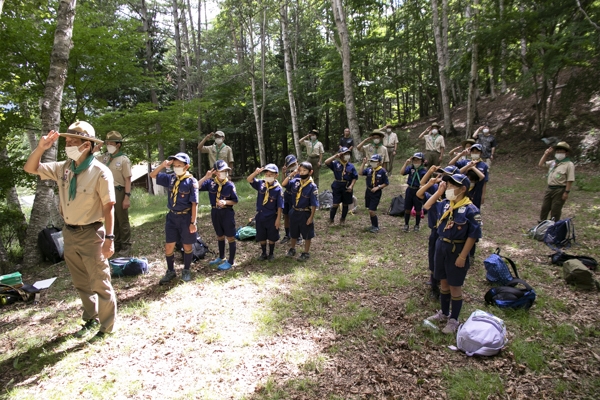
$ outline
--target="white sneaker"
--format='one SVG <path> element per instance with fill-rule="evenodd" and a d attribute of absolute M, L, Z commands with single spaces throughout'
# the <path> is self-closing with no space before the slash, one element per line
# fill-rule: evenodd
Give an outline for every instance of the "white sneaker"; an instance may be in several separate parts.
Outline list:
<path fill-rule="evenodd" d="M 450 318 L 447 323 L 445 327 L 442 329 L 442 333 L 447 334 L 454 334 L 457 330 L 459 326 L 459 324 L 458 320 L 451 318 Z"/>
<path fill-rule="evenodd" d="M 442 322 L 447 322 L 449 317 L 447 315 L 443 314 L 441 310 L 438 310 L 437 313 L 427 318 L 427 320 L 434 322 L 439 322 L 444 323 Z"/>

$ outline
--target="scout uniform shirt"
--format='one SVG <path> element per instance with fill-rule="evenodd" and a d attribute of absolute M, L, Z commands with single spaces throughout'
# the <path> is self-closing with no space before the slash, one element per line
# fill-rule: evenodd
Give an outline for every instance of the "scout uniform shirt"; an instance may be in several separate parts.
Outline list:
<path fill-rule="evenodd" d="M 256 218 L 266 219 L 277 215 L 278 208 L 283 208 L 283 195 L 281 186 L 276 180 L 268 188 L 265 180 L 258 180 L 255 178 L 251 184 L 252 187 L 258 191 L 256 206 L 257 213 Z M 265 196 L 269 197 L 265 202 Z"/>
<path fill-rule="evenodd" d="M 441 153 L 442 148 L 445 148 L 445 144 L 444 137 L 440 134 L 438 133 L 434 135 L 428 133 L 425 137 L 426 147 L 426 151 L 436 152 Z"/>
<path fill-rule="evenodd" d="M 209 165 L 214 165 L 216 161 L 221 159 L 225 161 L 228 165 L 234 162 L 233 153 L 231 147 L 223 143 L 220 145 L 214 144 L 210 146 L 203 146 L 200 153 L 208 153 L 209 159 Z"/>
<path fill-rule="evenodd" d="M 116 157 L 112 158 L 110 153 L 107 153 L 96 156 L 97 161 L 98 160 L 108 167 L 112 173 L 115 187 L 125 187 L 125 180 L 132 176 L 131 167 L 131 162 L 127 156 L 123 154 Z"/>
<path fill-rule="evenodd" d="M 575 169 L 574 164 L 570 161 L 565 162 L 563 161 L 560 162 L 555 160 L 545 162 L 549 169 L 547 181 L 548 186 L 553 187 L 562 186 L 566 186 L 567 182 L 571 182 L 575 181 Z"/>
<path fill-rule="evenodd" d="M 472 203 L 453 210 L 450 216 L 439 222 L 437 229 L 439 237 L 447 239 L 446 241 L 460 241 L 461 245 L 468 238 L 480 239 L 482 237 L 481 226 L 481 217 L 478 208 Z M 438 202 L 433 206 L 437 208 L 438 217 L 442 217 L 445 211 L 450 208 L 450 200 L 444 200 Z"/>
<path fill-rule="evenodd" d="M 318 157 L 322 154 L 324 153 L 324 148 L 322 143 L 321 143 L 318 139 L 313 142 L 309 141 L 311 140 L 306 140 L 303 142 L 306 147 L 307 151 L 307 155 L 309 158 L 312 157 Z M 317 166 L 313 166 L 314 169 Z"/>
<path fill-rule="evenodd" d="M 394 132 L 390 132 L 389 134 L 385 131 L 384 136 L 382 141 L 384 146 L 390 148 L 394 149 L 393 148 L 398 142 L 397 134 Z"/>
<path fill-rule="evenodd" d="M 427 172 L 426 168 L 421 165 L 419 168 L 415 168 L 414 165 L 410 165 L 403 171 L 403 175 L 408 175 L 407 183 L 410 188 L 416 189 L 420 188 L 420 182 L 423 177 Z"/>
<path fill-rule="evenodd" d="M 480 160 L 476 163 L 476 168 L 484 174 L 484 179 L 477 182 L 470 188 L 468 194 L 471 198 L 476 207 L 481 207 L 481 201 L 483 193 L 483 187 L 489 179 L 489 167 L 485 162 Z M 460 160 L 455 163 L 455 166 L 460 169 L 466 166 L 471 160 L 466 159 L 464 160 Z"/>
<path fill-rule="evenodd" d="M 375 179 L 373 184 L 373 173 L 374 169 L 370 166 L 369 166 L 363 170 L 363 176 L 366 176 L 366 181 L 367 185 L 368 193 L 373 193 L 371 194 L 377 195 L 377 193 L 381 193 L 381 190 L 375 193 L 370 192 L 371 188 L 384 184 L 389 185 L 389 180 L 387 175 L 387 171 L 383 168 L 380 168 L 375 174 Z"/>
<path fill-rule="evenodd" d="M 381 155 L 382 157 L 382 162 L 384 163 L 389 162 L 389 158 L 387 148 L 380 143 L 380 144 L 376 145 L 372 144 L 368 144 L 363 146 L 363 150 L 367 159 L 370 159 L 372 155 L 377 154 Z"/>
<path fill-rule="evenodd" d="M 349 162 L 344 165 L 340 160 L 334 160 L 327 166 L 332 170 L 334 174 L 334 178 L 335 182 L 339 182 L 343 181 L 347 183 L 351 183 L 354 180 L 358 179 L 358 174 L 353 164 Z"/>
<path fill-rule="evenodd" d="M 74 175 L 72 171 L 73 160 L 68 160 L 60 162 L 40 163 L 38 172 L 42 180 L 49 179 L 57 182 L 59 193 L 60 211 L 67 225 L 87 225 L 104 220 L 103 205 L 115 202 L 115 194 L 112 174 L 105 165 L 94 159 L 88 168 L 77 175 L 76 195 L 74 199 L 69 200 L 69 188 L 70 182 Z"/>
<path fill-rule="evenodd" d="M 198 181 L 192 176 L 181 180 L 175 194 L 173 190 L 178 179 L 176 175 L 159 172 L 156 178 L 156 184 L 169 188 L 168 195 L 168 209 L 175 213 L 184 213 L 189 210 L 191 212 L 192 203 L 198 203 Z"/>
<path fill-rule="evenodd" d="M 209 179 L 203 182 L 199 189 L 201 191 L 207 191 L 209 196 L 209 200 L 213 209 L 215 208 L 219 209 L 216 206 L 217 200 L 230 200 L 238 203 L 238 198 L 234 183 L 229 180 L 223 184 L 219 191 L 219 185 L 213 177 L 213 179 Z M 227 208 L 231 208 L 234 206 L 224 206 L 223 209 Z"/>
<path fill-rule="evenodd" d="M 318 194 L 318 189 L 315 183 L 311 182 L 302 188 L 301 185 L 301 179 L 298 177 L 288 181 L 286 188 L 290 193 L 291 205 L 296 210 L 310 211 L 310 207 L 319 207 Z M 300 190 L 300 197 L 296 196 Z"/>

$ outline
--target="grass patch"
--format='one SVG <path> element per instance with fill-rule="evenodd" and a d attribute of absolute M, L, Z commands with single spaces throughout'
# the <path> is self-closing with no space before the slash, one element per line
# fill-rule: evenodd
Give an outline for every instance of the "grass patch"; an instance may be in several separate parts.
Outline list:
<path fill-rule="evenodd" d="M 448 386 L 448 398 L 457 400 L 472 399 L 486 400 L 491 396 L 500 396 L 504 394 L 503 382 L 497 373 L 485 372 L 477 369 L 469 368 L 450 369 L 446 368 L 442 374 Z"/>
<path fill-rule="evenodd" d="M 509 346 L 515 357 L 515 359 L 518 363 L 527 365 L 530 369 L 536 372 L 539 372 L 546 368 L 546 363 L 542 345 L 537 341 L 533 339 L 516 338 Z"/>

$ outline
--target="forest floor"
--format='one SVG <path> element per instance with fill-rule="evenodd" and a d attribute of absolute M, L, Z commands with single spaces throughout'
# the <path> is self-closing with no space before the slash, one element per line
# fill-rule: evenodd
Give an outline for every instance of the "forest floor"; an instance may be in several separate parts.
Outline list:
<path fill-rule="evenodd" d="M 429 232 L 424 221 L 420 232 L 401 233 L 404 220 L 384 215 L 392 197 L 398 194 L 404 179 L 396 173 L 384 193 L 380 208 L 380 234 L 368 234 L 369 218 L 363 204 L 364 178 L 355 186 L 360 208 L 343 226 L 327 224 L 328 211 L 318 211 L 311 258 L 306 264 L 284 257 L 287 248 L 278 244 L 274 262 L 258 262 L 259 246 L 253 242 L 238 242 L 237 266 L 222 273 L 207 267 L 208 258 L 193 265 L 193 281 L 159 287 L 158 281 L 165 271 L 163 248 L 166 198 L 134 193 L 132 213 L 135 256 L 147 257 L 152 267 L 149 275 L 112 279 L 118 298 L 118 332 L 99 343 L 73 337 L 80 323 L 80 303 L 63 262 L 26 273 L 26 282 L 57 276 L 55 284 L 43 294 L 40 305 L 16 304 L 0 310 L 0 399 L 121 399 L 392 399 L 532 399 L 593 399 L 600 391 L 600 320 L 598 291 L 584 292 L 564 284 L 560 267 L 548 265 L 549 248 L 525 236 L 537 220 L 545 183 L 543 170 L 533 168 L 537 161 L 533 155 L 513 162 L 499 161 L 493 165 L 482 215 L 484 233 L 464 286 L 465 302 L 461 315 L 462 322 L 476 309 L 488 310 L 506 321 L 510 343 L 497 357 L 470 357 L 447 348 L 456 338 L 425 329 L 421 322 L 440 307 L 428 297 L 427 242 Z M 534 287 L 539 297 L 530 311 L 507 312 L 484 305 L 483 296 L 489 288 L 482 261 L 498 247 L 517 264 L 520 275 Z M 564 217 L 575 216 L 578 244 L 570 252 L 600 258 L 600 180 L 596 170 L 577 168 L 577 184 L 564 208 Z M 236 222 L 241 226 L 254 215 L 255 194 L 244 181 L 237 186 L 242 199 L 236 208 Z M 217 248 L 207 208 L 202 206 L 199 230 L 211 249 Z M 331 173 L 322 173 L 322 190 L 330 186 Z"/>

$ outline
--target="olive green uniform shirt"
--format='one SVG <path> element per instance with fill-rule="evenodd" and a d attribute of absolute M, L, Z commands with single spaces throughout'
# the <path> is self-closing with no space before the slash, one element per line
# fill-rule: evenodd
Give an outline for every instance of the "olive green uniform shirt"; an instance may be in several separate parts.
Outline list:
<path fill-rule="evenodd" d="M 109 153 L 96 156 L 96 159 L 105 165 L 107 165 L 113 175 L 114 185 L 117 186 L 125 187 L 125 183 L 126 179 L 132 177 L 131 166 L 131 162 L 127 156 L 123 155 L 116 157 L 111 161 Z"/>

